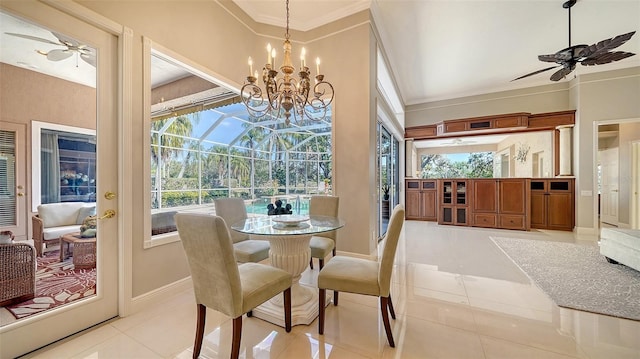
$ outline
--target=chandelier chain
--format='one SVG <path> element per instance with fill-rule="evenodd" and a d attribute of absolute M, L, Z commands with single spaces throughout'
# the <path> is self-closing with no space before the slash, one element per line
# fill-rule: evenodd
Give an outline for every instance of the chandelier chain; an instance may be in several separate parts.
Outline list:
<path fill-rule="evenodd" d="M 289 0 L 286 0 L 286 28 L 285 39 L 288 40 L 290 36 L 289 33 Z"/>

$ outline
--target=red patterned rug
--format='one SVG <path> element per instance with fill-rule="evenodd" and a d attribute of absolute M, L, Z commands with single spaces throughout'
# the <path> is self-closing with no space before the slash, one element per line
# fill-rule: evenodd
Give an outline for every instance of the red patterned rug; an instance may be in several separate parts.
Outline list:
<path fill-rule="evenodd" d="M 67 304 L 96 294 L 96 269 L 75 269 L 71 257 L 62 262 L 59 262 L 59 250 L 54 251 L 46 252 L 42 258 L 37 258 L 36 285 L 35 297 L 31 300 L 5 307 L 18 319 L 19 319 Z"/>

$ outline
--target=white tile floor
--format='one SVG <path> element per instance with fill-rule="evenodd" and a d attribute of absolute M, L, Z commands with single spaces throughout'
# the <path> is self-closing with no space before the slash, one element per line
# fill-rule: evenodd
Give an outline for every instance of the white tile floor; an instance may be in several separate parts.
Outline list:
<path fill-rule="evenodd" d="M 392 293 L 397 320 L 391 321 L 397 348 L 390 348 L 387 344 L 376 298 L 341 293 L 340 306 L 328 306 L 324 336 L 317 335 L 317 320 L 309 326 L 295 326 L 289 334 L 284 329 L 255 318 L 244 318 L 241 357 L 250 358 L 500 358 L 640 358 L 640 322 L 626 320 L 560 308 L 553 304 L 501 251 L 491 240 L 491 236 L 574 242 L 580 241 L 590 245 L 596 245 L 595 239 L 564 232 L 542 231 L 522 232 L 439 226 L 430 222 L 408 221 L 398 248 Z M 44 348 L 26 357 L 35 358 L 191 358 L 195 325 L 195 305 L 192 292 L 186 291 L 155 307 L 125 318 L 115 320 Z M 228 358 L 230 349 L 231 319 L 209 310 L 201 358 Z M 305 272 L 302 281 L 313 284 L 318 269 Z"/>

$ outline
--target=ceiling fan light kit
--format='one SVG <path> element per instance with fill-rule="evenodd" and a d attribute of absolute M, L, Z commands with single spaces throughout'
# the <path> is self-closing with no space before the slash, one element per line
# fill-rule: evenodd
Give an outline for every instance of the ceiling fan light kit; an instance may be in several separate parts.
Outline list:
<path fill-rule="evenodd" d="M 532 72 L 511 80 L 514 81 L 538 74 L 555 68 L 562 67 L 550 76 L 550 80 L 555 81 L 559 81 L 575 70 L 577 64 L 579 63 L 585 66 L 590 66 L 606 64 L 624 59 L 635 55 L 634 53 L 619 51 L 610 51 L 622 45 L 630 39 L 635 33 L 635 31 L 613 37 L 609 39 L 603 40 L 592 45 L 571 45 L 571 8 L 576 4 L 577 0 L 570 0 L 563 3 L 562 7 L 568 10 L 569 28 L 569 46 L 553 54 L 543 55 L 538 56 L 539 61 L 556 63 L 556 65 Z"/>

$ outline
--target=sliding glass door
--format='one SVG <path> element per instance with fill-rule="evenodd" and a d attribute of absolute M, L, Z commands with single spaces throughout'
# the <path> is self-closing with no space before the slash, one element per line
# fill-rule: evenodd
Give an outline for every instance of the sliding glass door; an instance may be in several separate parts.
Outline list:
<path fill-rule="evenodd" d="M 377 167 L 378 199 L 378 238 L 382 238 L 386 233 L 391 211 L 399 202 L 399 141 L 385 127 L 382 123 L 379 123 L 377 129 Z"/>

